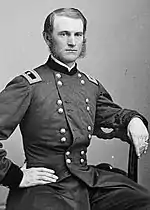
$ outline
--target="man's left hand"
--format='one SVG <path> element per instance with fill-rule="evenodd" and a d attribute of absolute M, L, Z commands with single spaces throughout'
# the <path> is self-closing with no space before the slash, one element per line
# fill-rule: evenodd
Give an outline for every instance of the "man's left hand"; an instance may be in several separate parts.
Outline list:
<path fill-rule="evenodd" d="M 132 140 L 135 147 L 136 153 L 138 157 L 139 159 L 144 152 L 145 154 L 148 148 L 148 145 L 149 135 L 148 131 L 146 127 L 141 119 L 137 117 L 133 117 L 135 118 L 131 119 L 130 123 L 128 125 L 127 129 L 127 133 L 130 139 Z"/>

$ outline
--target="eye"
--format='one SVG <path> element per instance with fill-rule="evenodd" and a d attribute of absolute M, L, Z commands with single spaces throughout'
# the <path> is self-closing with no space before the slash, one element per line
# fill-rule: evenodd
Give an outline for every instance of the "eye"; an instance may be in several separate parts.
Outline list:
<path fill-rule="evenodd" d="M 83 35 L 83 33 L 79 32 L 78 32 L 74 35 L 77 37 L 82 37 Z"/>
<path fill-rule="evenodd" d="M 66 36 L 67 35 L 66 32 L 62 32 L 58 35 L 62 36 Z"/>
<path fill-rule="evenodd" d="M 67 31 L 62 31 L 58 34 L 63 37 L 68 36 L 70 36 L 70 33 Z"/>

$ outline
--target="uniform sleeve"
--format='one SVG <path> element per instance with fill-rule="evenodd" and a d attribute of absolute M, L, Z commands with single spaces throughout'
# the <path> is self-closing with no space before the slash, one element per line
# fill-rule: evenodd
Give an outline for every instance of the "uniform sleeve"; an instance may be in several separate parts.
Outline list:
<path fill-rule="evenodd" d="M 114 103 L 110 95 L 100 83 L 99 85 L 99 89 L 96 106 L 96 113 L 94 129 L 94 135 L 98 136 L 96 137 L 107 138 L 115 138 L 113 137 L 119 138 L 124 141 L 126 141 L 129 143 L 131 143 L 127 135 L 127 127 L 131 119 L 136 116 L 142 119 L 147 128 L 148 127 L 148 123 L 146 119 L 141 114 L 134 110 L 126 109 L 121 108 L 120 106 Z M 102 127 L 105 128 L 112 128 L 113 130 L 114 131 L 109 134 L 105 135 L 100 128 Z"/>
<path fill-rule="evenodd" d="M 0 140 L 6 140 L 12 133 L 20 122 L 24 115 L 29 105 L 31 96 L 30 86 L 27 81 L 26 79 L 21 76 L 18 76 L 9 83 L 6 87 L 0 94 Z M 23 174 L 19 167 L 9 159 L 7 158 L 7 154 L 6 150 L 3 149 L 3 146 L 1 142 L 0 144 L 0 184 L 1 184 L 10 188 L 14 188 L 18 186 L 22 180 Z"/>

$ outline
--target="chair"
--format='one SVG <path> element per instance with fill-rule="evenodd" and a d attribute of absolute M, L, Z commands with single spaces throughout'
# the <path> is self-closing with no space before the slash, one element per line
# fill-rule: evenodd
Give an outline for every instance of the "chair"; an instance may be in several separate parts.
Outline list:
<path fill-rule="evenodd" d="M 135 148 L 133 144 L 129 139 L 126 134 L 125 130 L 120 131 L 118 130 L 114 130 L 108 133 L 104 132 L 105 129 L 100 129 L 98 132 L 97 138 L 98 137 L 104 139 L 111 139 L 116 137 L 122 139 L 120 140 L 126 141 L 130 144 L 129 148 L 128 165 L 128 172 L 125 172 L 124 170 L 117 168 L 114 167 L 108 163 L 101 163 L 95 166 L 98 168 L 114 172 L 123 174 L 124 175 L 128 177 L 132 180 L 136 182 L 138 182 L 138 158 L 136 154 Z"/>
<path fill-rule="evenodd" d="M 0 206 L 0 210 L 5 210 L 5 206 L 6 208 L 5 203 L 1 203 Z"/>
<path fill-rule="evenodd" d="M 127 138 L 127 137 L 124 132 L 118 132 L 114 131 L 110 133 L 106 133 L 102 130 L 100 130 L 97 135 L 99 138 L 106 139 L 111 139 L 117 136 L 117 138 L 119 137 L 124 141 L 126 140 L 130 145 L 129 149 L 128 166 L 128 172 L 125 172 L 124 170 L 117 168 L 114 167 L 108 163 L 101 163 L 95 166 L 96 167 L 105 170 L 112 171 L 118 173 L 120 173 L 124 175 L 129 177 L 131 179 L 136 182 L 138 181 L 138 159 L 135 150 L 134 146 Z M 5 203 L 0 203 L 0 210 L 4 210 L 5 208 Z"/>

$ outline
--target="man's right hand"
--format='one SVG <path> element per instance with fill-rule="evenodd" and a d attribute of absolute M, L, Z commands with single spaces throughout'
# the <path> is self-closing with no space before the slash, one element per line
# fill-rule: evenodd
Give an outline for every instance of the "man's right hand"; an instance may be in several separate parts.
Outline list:
<path fill-rule="evenodd" d="M 42 167 L 34 167 L 26 169 L 27 168 L 23 167 L 21 169 L 23 173 L 23 177 L 21 182 L 19 186 L 21 188 L 25 187 L 29 187 L 38 185 L 42 185 L 54 182 L 56 182 L 58 178 L 55 174 L 55 171 L 54 170 Z"/>

